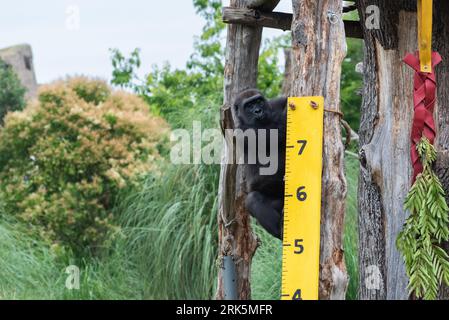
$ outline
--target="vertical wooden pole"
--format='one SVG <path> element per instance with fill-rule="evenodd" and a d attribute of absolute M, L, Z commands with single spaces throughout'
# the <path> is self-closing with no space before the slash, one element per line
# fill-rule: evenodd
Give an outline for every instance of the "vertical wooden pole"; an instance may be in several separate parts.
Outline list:
<path fill-rule="evenodd" d="M 364 92 L 361 110 L 360 141 L 360 156 L 361 162 L 359 186 L 359 299 L 408 299 L 407 278 L 402 257 L 396 246 L 396 239 L 408 214 L 402 206 L 411 184 L 410 135 L 413 112 L 413 71 L 401 62 L 406 53 L 417 51 L 417 28 L 416 1 L 400 1 L 394 2 L 386 0 L 359 0 L 357 4 L 364 30 L 365 44 L 364 71 Z M 372 28 L 366 23 L 375 12 L 367 9 L 374 4 L 377 6 L 380 15 L 376 17 L 380 22 L 380 28 Z"/>
<path fill-rule="evenodd" d="M 292 31 L 293 53 L 293 75 L 292 96 L 324 96 L 326 109 L 338 112 L 340 108 L 340 86 L 341 66 L 346 53 L 345 31 L 342 16 L 342 0 L 293 0 L 293 18 Z M 343 240 L 343 230 L 347 185 L 344 172 L 344 147 L 342 141 L 339 113 L 326 112 L 324 123 L 323 169 L 321 222 L 320 269 L 320 282 L 319 295 L 320 299 L 345 299 L 348 282 L 348 277 L 344 261 Z"/>
<path fill-rule="evenodd" d="M 219 193 L 219 210 L 218 214 L 220 257 L 231 255 L 235 264 L 237 294 L 237 298 L 242 300 L 251 299 L 250 275 L 252 258 L 257 248 L 257 240 L 251 229 L 250 222 L 250 217 L 244 206 L 246 195 L 245 178 L 240 167 L 234 163 L 230 163 L 235 157 L 232 148 L 233 141 L 227 141 L 222 157 L 222 162 Z M 224 81 L 224 104 L 221 110 L 221 125 L 224 130 L 234 128 L 234 118 L 231 107 L 236 96 L 242 90 L 256 87 L 259 53 L 262 34 L 262 28 L 230 24 L 228 28 L 226 51 L 226 59 Z M 219 268 L 216 299 L 225 299 L 224 272 L 223 268 Z M 248 2 L 244 0 L 231 0 L 230 7 L 245 7 Z"/>

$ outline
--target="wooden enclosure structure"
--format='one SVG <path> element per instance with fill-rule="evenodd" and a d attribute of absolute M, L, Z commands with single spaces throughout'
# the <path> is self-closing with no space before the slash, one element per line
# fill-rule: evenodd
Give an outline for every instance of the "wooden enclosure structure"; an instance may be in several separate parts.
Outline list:
<path fill-rule="evenodd" d="M 228 24 L 224 89 L 224 102 L 221 112 L 222 129 L 233 129 L 235 120 L 231 106 L 236 95 L 244 89 L 256 87 L 258 59 L 263 27 L 292 30 L 292 47 L 290 96 L 324 96 L 326 109 L 333 111 L 325 114 L 324 129 L 320 264 L 320 299 L 344 299 L 348 282 L 342 242 L 347 187 L 344 172 L 344 149 L 338 112 L 340 108 L 340 85 L 341 65 L 346 53 L 345 36 L 364 38 L 364 87 L 359 136 L 360 177 L 358 194 L 359 212 L 359 299 L 408 299 L 407 278 L 402 258 L 395 245 L 396 238 L 407 215 L 402 206 L 411 183 L 410 144 L 410 133 L 413 111 L 413 71 L 401 62 L 406 53 L 417 51 L 416 0 L 356 0 L 355 4 L 360 16 L 360 22 L 343 22 L 342 12 L 355 8 L 344 8 L 342 0 L 293 0 L 293 14 L 272 12 L 280 0 L 231 0 L 230 8 L 224 8 L 223 18 Z M 244 175 L 238 165 L 233 164 L 232 141 L 227 141 L 221 170 L 219 200 L 219 233 L 220 255 L 231 257 L 235 267 L 236 299 L 251 299 L 250 272 L 252 259 L 259 243 L 251 230 L 249 214 L 245 210 L 244 203 L 246 195 Z M 444 58 L 437 70 L 438 92 L 437 110 L 435 117 L 438 129 L 437 147 L 438 157 L 436 168 L 447 194 L 449 190 L 449 1 L 435 0 L 434 21 L 434 48 Z M 220 268 L 216 298 L 225 299 L 224 269 Z M 365 22 L 373 17 L 372 5 L 378 9 L 379 28 L 373 28 Z M 442 288 L 441 298 L 449 298 L 449 288 Z"/>

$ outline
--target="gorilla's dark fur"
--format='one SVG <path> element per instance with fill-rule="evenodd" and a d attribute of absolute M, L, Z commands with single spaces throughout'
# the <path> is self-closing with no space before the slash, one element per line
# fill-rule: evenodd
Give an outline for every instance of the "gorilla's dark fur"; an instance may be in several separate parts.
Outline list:
<path fill-rule="evenodd" d="M 245 172 L 248 192 L 249 192 L 246 202 L 246 208 L 269 233 L 277 238 L 281 239 L 282 233 L 284 194 L 285 155 L 286 143 L 286 121 L 287 97 L 281 97 L 271 100 L 267 100 L 257 89 L 249 89 L 240 93 L 235 100 L 234 105 L 234 112 L 238 120 L 237 128 L 242 130 L 255 129 L 258 142 L 257 129 L 267 129 L 267 139 L 269 139 L 269 129 L 278 129 L 278 150 L 269 150 L 270 143 L 267 144 L 269 152 L 278 152 L 278 167 L 277 172 L 273 175 L 260 175 L 260 169 L 262 166 L 258 160 L 256 164 L 245 164 Z M 245 159 L 248 159 L 248 149 L 245 145 Z"/>

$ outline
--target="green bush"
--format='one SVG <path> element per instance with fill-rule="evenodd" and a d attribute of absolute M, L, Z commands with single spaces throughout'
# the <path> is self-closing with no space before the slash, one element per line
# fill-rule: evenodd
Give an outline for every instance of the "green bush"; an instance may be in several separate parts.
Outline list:
<path fill-rule="evenodd" d="M 0 125 L 4 124 L 2 123 L 5 116 L 9 111 L 13 111 L 22 110 L 25 106 L 25 95 L 26 89 L 21 85 L 20 81 L 12 68 L 0 59 Z"/>
<path fill-rule="evenodd" d="M 77 78 L 58 82 L 41 89 L 38 101 L 32 103 L 24 111 L 11 113 L 5 119 L 5 125 L 0 134 L 0 191 L 4 199 L 5 212 L 30 225 L 30 232 L 39 234 L 42 238 L 58 247 L 70 248 L 76 253 L 87 251 L 94 252 L 106 241 L 109 231 L 115 230 L 112 207 L 119 191 L 133 184 L 140 175 L 158 169 L 159 151 L 168 130 L 166 122 L 150 114 L 147 105 L 139 97 L 123 92 L 113 92 L 102 81 Z"/>

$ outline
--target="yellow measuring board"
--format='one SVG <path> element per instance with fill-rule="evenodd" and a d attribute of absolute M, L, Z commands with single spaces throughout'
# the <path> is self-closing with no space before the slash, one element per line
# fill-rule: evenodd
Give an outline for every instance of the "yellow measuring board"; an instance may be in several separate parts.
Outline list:
<path fill-rule="evenodd" d="M 287 139 L 285 185 L 284 220 L 282 278 L 282 291 L 281 296 L 282 300 L 318 300 L 319 270 L 320 232 L 322 169 L 323 126 L 324 108 L 324 97 L 302 97 L 300 98 L 289 98 L 288 102 L 287 123 Z"/>
<path fill-rule="evenodd" d="M 422 72 L 432 72 L 432 38 L 433 4 L 433 0 L 418 0 L 417 4 L 418 6 L 417 10 L 418 22 L 418 39 L 420 62 L 420 67 Z"/>

